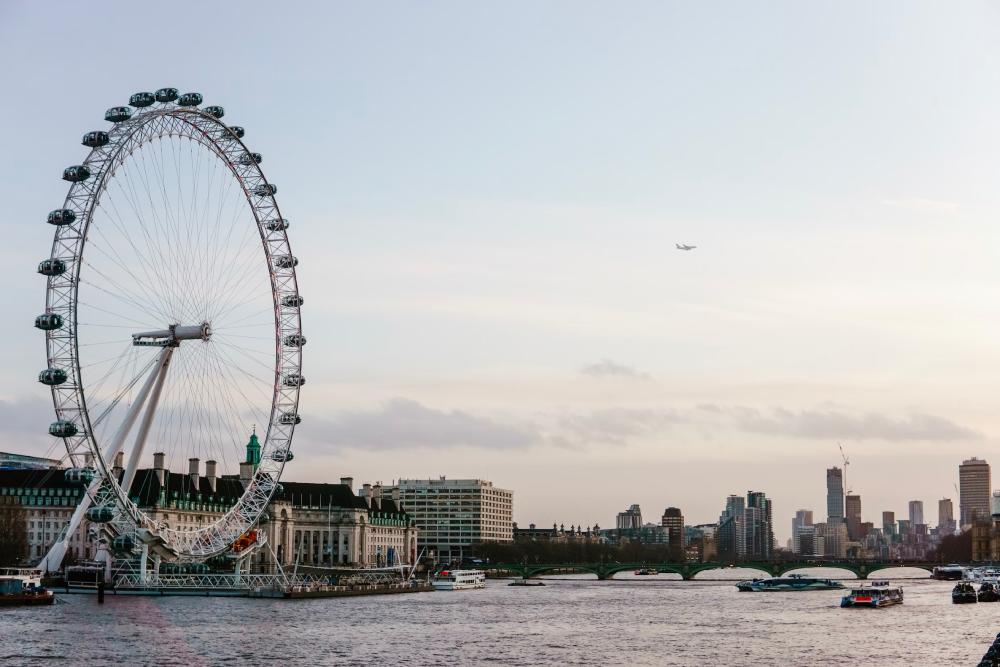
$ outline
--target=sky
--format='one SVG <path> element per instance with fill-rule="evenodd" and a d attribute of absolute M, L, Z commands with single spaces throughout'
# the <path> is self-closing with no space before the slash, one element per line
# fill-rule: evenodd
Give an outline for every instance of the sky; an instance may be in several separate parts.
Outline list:
<path fill-rule="evenodd" d="M 53 416 L 46 390 L 34 378 L 45 363 L 44 340 L 31 322 L 44 307 L 44 284 L 33 268 L 47 253 L 53 229 L 43 219 L 66 195 L 61 169 L 83 159 L 82 132 L 104 128 L 104 109 L 126 103 L 131 93 L 168 86 L 200 92 L 242 126 L 278 196 L 300 264 L 307 384 L 287 479 L 381 481 L 425 477 L 481 477 L 513 490 L 517 523 L 613 526 L 615 513 L 639 502 L 648 521 L 677 505 L 691 524 L 715 521 L 729 494 L 763 489 L 773 500 L 776 537 L 787 539 L 795 509 L 825 510 L 825 468 L 841 464 L 838 442 L 850 457 L 848 480 L 869 521 L 919 498 L 933 524 L 939 497 L 954 497 L 959 462 L 974 455 L 1000 464 L 1000 190 L 1000 9 L 986 2 L 816 2 L 211 3 L 0 2 L 4 145 L 0 258 L 4 344 L 0 349 L 0 448 L 25 453 L 60 453 L 45 431 Z"/>

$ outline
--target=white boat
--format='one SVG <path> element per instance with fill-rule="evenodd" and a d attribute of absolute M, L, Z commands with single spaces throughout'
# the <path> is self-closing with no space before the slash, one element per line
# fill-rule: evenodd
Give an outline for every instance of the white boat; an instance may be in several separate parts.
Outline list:
<path fill-rule="evenodd" d="M 890 585 L 888 581 L 876 581 L 869 585 L 864 585 L 852 589 L 849 594 L 843 597 L 841 601 L 841 607 L 865 607 L 878 608 L 903 603 L 903 592 L 901 587 Z"/>
<path fill-rule="evenodd" d="M 435 590 L 456 590 L 486 588 L 486 576 L 484 571 L 480 570 L 442 570 L 434 575 L 432 579 L 432 584 Z"/>

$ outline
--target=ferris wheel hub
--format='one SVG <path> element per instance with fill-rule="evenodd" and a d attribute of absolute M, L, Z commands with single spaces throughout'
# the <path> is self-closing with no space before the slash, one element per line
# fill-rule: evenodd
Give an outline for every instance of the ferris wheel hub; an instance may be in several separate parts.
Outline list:
<path fill-rule="evenodd" d="M 207 341 L 213 333 L 210 325 L 207 321 L 197 325 L 187 325 L 173 324 L 166 329 L 143 332 L 132 334 L 133 346 L 172 347 L 177 346 L 181 340 L 195 340 L 199 339 Z"/>

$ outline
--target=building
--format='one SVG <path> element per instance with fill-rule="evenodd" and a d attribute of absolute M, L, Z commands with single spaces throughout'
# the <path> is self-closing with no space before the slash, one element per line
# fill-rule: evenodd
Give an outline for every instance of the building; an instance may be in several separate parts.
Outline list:
<path fill-rule="evenodd" d="M 919 524 L 924 524 L 923 511 L 923 502 L 918 500 L 909 501 L 909 520 L 911 525 L 915 526 Z"/>
<path fill-rule="evenodd" d="M 803 553 L 801 549 L 800 537 L 807 527 L 810 534 L 812 533 L 813 519 L 813 512 L 810 510 L 799 509 L 792 521 L 792 536 L 791 540 L 792 544 L 791 549 L 795 554 Z M 810 550 L 809 554 L 813 553 Z"/>
<path fill-rule="evenodd" d="M 956 530 L 956 526 L 954 518 L 952 499 L 945 498 L 938 501 L 938 532 L 940 536 L 951 535 L 955 534 Z"/>
<path fill-rule="evenodd" d="M 62 464 L 60 460 L 4 452 L 0 452 L 0 470 L 45 470 L 51 468 L 61 468 Z"/>
<path fill-rule="evenodd" d="M 960 525 L 963 529 L 973 524 L 977 518 L 987 519 L 990 515 L 990 503 L 991 481 L 989 464 L 984 460 L 973 457 L 964 461 L 959 467 L 960 489 Z"/>
<path fill-rule="evenodd" d="M 836 467 L 830 467 L 826 473 L 827 499 L 827 511 L 828 523 L 834 519 L 844 520 L 844 498 L 843 475 L 841 469 Z"/>
<path fill-rule="evenodd" d="M 57 540 L 83 496 L 83 487 L 79 484 L 66 482 L 63 477 L 63 470 L 49 469 L 44 470 L 21 468 L 0 470 L 0 512 L 17 512 L 25 523 L 26 550 L 21 563 L 9 563 L 20 565 L 33 564 L 43 557 L 53 543 Z M 96 547 L 87 539 L 90 524 L 85 520 L 70 541 L 67 554 L 74 559 L 93 559 Z M 13 536 L 0 536 L 9 539 Z"/>
<path fill-rule="evenodd" d="M 819 525 L 817 528 L 817 537 L 822 539 L 822 553 L 824 557 L 831 558 L 845 558 L 847 554 L 848 540 L 847 524 L 842 520 L 835 519 Z"/>
<path fill-rule="evenodd" d="M 491 481 L 476 479 L 450 479 L 443 476 L 436 479 L 401 479 L 386 490 L 413 518 L 419 532 L 418 549 L 428 549 L 440 563 L 458 560 L 471 553 L 471 546 L 485 542 L 509 543 L 513 541 L 513 491 L 495 487 Z"/>
<path fill-rule="evenodd" d="M 539 528 L 533 523 L 527 528 L 520 528 L 516 522 L 513 522 L 513 536 L 514 542 L 582 543 L 597 543 L 602 542 L 599 526 L 595 523 L 594 527 L 572 526 L 567 530 L 563 524 L 553 524 L 551 528 Z"/>
<path fill-rule="evenodd" d="M 890 511 L 882 511 L 882 528 L 884 536 L 891 542 L 893 537 L 897 535 L 894 512 Z"/>
<path fill-rule="evenodd" d="M 675 507 L 669 507 L 665 509 L 661 519 L 661 526 L 667 529 L 669 542 L 672 545 L 677 545 L 682 547 L 686 544 L 684 522 L 684 518 L 680 509 Z"/>
<path fill-rule="evenodd" d="M 726 506 L 721 515 L 717 535 L 717 547 L 719 558 L 726 562 L 734 562 L 742 560 L 769 560 L 773 554 L 774 539 L 773 535 L 771 502 L 763 492 L 749 491 L 745 500 L 739 496 L 732 495 L 727 498 Z"/>
<path fill-rule="evenodd" d="M 845 498 L 845 510 L 848 538 L 851 540 L 858 540 L 861 536 L 862 512 L 860 495 L 847 495 Z"/>
<path fill-rule="evenodd" d="M 626 510 L 617 514 L 616 523 L 616 529 L 620 531 L 625 530 L 637 530 L 641 529 L 643 525 L 640 507 L 638 504 L 633 504 Z"/>

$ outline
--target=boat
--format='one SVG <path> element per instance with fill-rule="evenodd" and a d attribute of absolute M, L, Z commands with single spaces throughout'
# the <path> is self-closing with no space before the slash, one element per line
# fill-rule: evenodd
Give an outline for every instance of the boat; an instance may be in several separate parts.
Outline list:
<path fill-rule="evenodd" d="M 969 581 L 961 581 L 952 589 L 952 602 L 956 604 L 974 603 L 978 602 L 978 597 L 973 583 Z"/>
<path fill-rule="evenodd" d="M 966 578 L 966 574 L 967 568 L 958 564 L 950 564 L 946 565 L 933 567 L 931 578 L 941 580 L 961 580 Z"/>
<path fill-rule="evenodd" d="M 432 579 L 432 584 L 435 590 L 456 590 L 486 588 L 486 580 L 485 572 L 481 570 L 442 570 L 435 574 Z"/>
<path fill-rule="evenodd" d="M 644 568 L 634 572 L 635 575 L 640 576 L 654 576 L 659 574 L 658 570 L 652 569 Z"/>
<path fill-rule="evenodd" d="M 984 580 L 981 584 L 977 596 L 978 602 L 995 602 L 1000 601 L 1000 589 L 996 580 Z"/>
<path fill-rule="evenodd" d="M 901 587 L 890 585 L 888 581 L 876 581 L 869 585 L 864 585 L 851 589 L 850 593 L 842 598 L 840 605 L 842 608 L 853 607 L 863 607 L 878 608 L 903 603 L 903 592 Z"/>
<path fill-rule="evenodd" d="M 0 576 L 0 606 L 41 605 L 54 605 L 55 597 L 53 592 L 23 577 L 17 576 Z"/>
<path fill-rule="evenodd" d="M 821 590 L 844 589 L 844 585 L 830 579 L 811 578 L 800 575 L 792 575 L 782 578 L 756 579 L 739 582 L 736 586 L 739 591 L 748 592 L 779 592 Z"/>
<path fill-rule="evenodd" d="M 521 586 L 532 587 L 543 586 L 547 585 L 544 582 L 535 580 L 531 580 L 524 578 L 522 579 L 518 579 L 510 582 L 507 586 Z"/>

